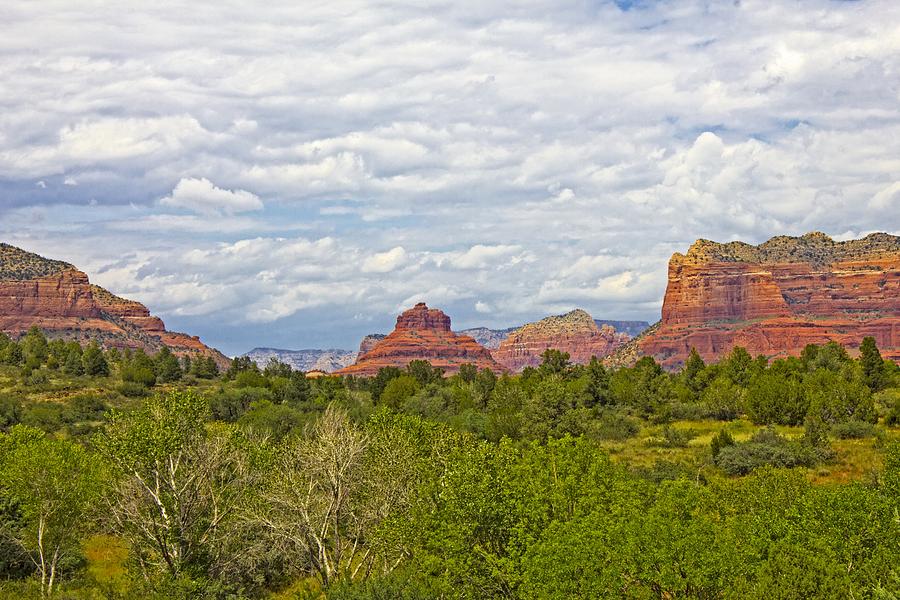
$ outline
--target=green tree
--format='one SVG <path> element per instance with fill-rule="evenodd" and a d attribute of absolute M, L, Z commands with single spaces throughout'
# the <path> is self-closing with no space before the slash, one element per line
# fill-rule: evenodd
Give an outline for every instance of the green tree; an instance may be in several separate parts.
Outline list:
<path fill-rule="evenodd" d="M 0 435 L 0 483 L 16 501 L 24 519 L 25 527 L 20 533 L 19 542 L 32 556 L 40 577 L 42 597 L 52 596 L 57 579 L 59 565 L 69 557 L 78 554 L 80 538 L 95 523 L 89 516 L 96 508 L 102 489 L 101 470 L 95 460 L 83 448 L 68 441 L 46 439 L 41 432 L 17 425 L 9 434 Z"/>
<path fill-rule="evenodd" d="M 588 378 L 587 393 L 587 400 L 586 404 L 588 407 L 599 406 L 606 406 L 612 404 L 613 400 L 609 389 L 610 383 L 610 376 L 609 372 L 598 358 L 593 356 L 586 368 Z"/>
<path fill-rule="evenodd" d="M 20 342 L 26 361 L 33 361 L 38 365 L 43 364 L 47 359 L 49 355 L 48 343 L 46 338 L 41 329 L 36 326 L 32 326 Z"/>
<path fill-rule="evenodd" d="M 436 383 L 441 381 L 443 376 L 443 370 L 432 366 L 427 360 L 413 360 L 408 363 L 407 368 L 407 373 L 411 376 L 416 379 L 420 386 L 424 387 L 432 383 Z"/>
<path fill-rule="evenodd" d="M 873 337 L 867 336 L 862 341 L 860 348 L 860 362 L 862 369 L 864 382 L 872 392 L 879 392 L 887 386 L 887 375 L 884 361 Z"/>
<path fill-rule="evenodd" d="M 79 351 L 71 350 L 69 351 L 66 359 L 63 365 L 63 369 L 66 374 L 74 376 L 78 376 L 84 374 L 84 368 L 82 360 L 82 354 L 79 347 Z"/>
<path fill-rule="evenodd" d="M 192 372 L 195 377 L 202 379 L 215 379 L 219 374 L 219 369 L 215 359 L 211 356 L 202 356 L 202 355 L 195 358 L 192 365 Z"/>
<path fill-rule="evenodd" d="M 566 374 L 571 365 L 569 354 L 552 348 L 547 348 L 541 355 L 542 361 L 538 371 L 544 376 L 551 376 L 553 375 L 562 376 Z"/>
<path fill-rule="evenodd" d="M 416 394 L 420 388 L 420 386 L 416 378 L 410 375 L 402 375 L 392 379 L 388 382 L 380 396 L 379 405 L 384 405 L 396 410 L 402 407 L 404 401 Z"/>
<path fill-rule="evenodd" d="M 166 345 L 162 347 L 153 358 L 153 364 L 154 372 L 158 381 L 162 383 L 167 383 L 179 380 L 182 376 L 181 367 L 177 358 Z"/>
<path fill-rule="evenodd" d="M 117 477 L 110 517 L 116 533 L 127 540 L 143 571 L 150 574 L 164 573 L 171 577 L 201 573 L 223 572 L 243 556 L 234 546 L 237 510 L 253 487 L 254 470 L 248 468 L 249 451 L 241 446 L 234 430 L 229 428 L 208 429 L 204 425 L 208 412 L 207 402 L 190 391 L 173 392 L 148 399 L 139 409 L 126 413 L 112 410 L 106 427 L 96 439 L 97 447 Z"/>
<path fill-rule="evenodd" d="M 701 376 L 707 366 L 695 348 L 692 345 L 689 356 L 682 372 L 682 376 L 686 384 L 695 394 L 699 394 L 702 390 L 703 380 Z"/>
<path fill-rule="evenodd" d="M 82 362 L 84 373 L 90 376 L 109 376 L 109 366 L 102 352 L 97 343 L 92 341 L 84 350 L 82 356 Z"/>

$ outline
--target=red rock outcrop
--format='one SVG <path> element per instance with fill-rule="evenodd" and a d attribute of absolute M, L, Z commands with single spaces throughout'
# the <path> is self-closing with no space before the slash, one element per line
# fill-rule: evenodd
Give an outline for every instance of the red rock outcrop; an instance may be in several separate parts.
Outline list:
<path fill-rule="evenodd" d="M 473 338 L 452 332 L 450 318 L 439 309 L 430 309 L 422 302 L 398 316 L 395 330 L 357 357 L 356 363 L 337 372 L 341 375 L 375 376 L 380 368 L 389 366 L 404 368 L 413 360 L 427 360 L 435 367 L 441 368 L 448 374 L 456 373 L 462 364 L 470 363 L 481 369 L 487 368 L 500 373 L 505 369 L 493 360 L 488 350 L 476 343 Z"/>
<path fill-rule="evenodd" d="M 492 354 L 495 360 L 512 371 L 517 372 L 528 366 L 538 366 L 542 362 L 541 355 L 546 349 L 554 349 L 569 353 L 571 362 L 578 364 L 587 364 L 593 356 L 600 358 L 607 357 L 631 338 L 626 334 L 617 332 L 611 325 L 604 325 L 599 327 L 591 316 L 585 310 L 577 309 L 564 315 L 548 317 L 537 322 L 528 324 L 511 333 Z"/>
<path fill-rule="evenodd" d="M 88 276 L 68 263 L 50 260 L 6 244 L 0 244 L 0 330 L 16 336 L 36 325 L 50 337 L 75 340 L 85 343 L 93 339 L 106 348 L 141 348 L 149 352 L 156 352 L 165 344 L 177 355 L 198 354 L 213 356 L 223 368 L 230 363 L 229 359 L 216 350 L 205 345 L 196 337 L 181 333 L 167 331 L 162 320 L 152 315 L 145 306 L 137 302 L 121 298 L 98 286 L 90 284 Z"/>
<path fill-rule="evenodd" d="M 885 357 L 900 360 L 900 237 L 884 234 L 872 234 L 861 240 L 836 242 L 820 232 L 797 237 L 780 236 L 756 247 L 735 241 L 726 245 L 699 239 L 684 256 L 677 252 L 669 262 L 668 283 L 659 328 L 639 341 L 639 353 L 653 356 L 667 367 L 675 367 L 683 363 L 693 346 L 705 359 L 716 360 L 736 345 L 745 346 L 751 353 L 775 357 L 799 354 L 807 343 L 822 344 L 832 339 L 851 349 L 857 347 L 864 336 L 873 336 Z"/>

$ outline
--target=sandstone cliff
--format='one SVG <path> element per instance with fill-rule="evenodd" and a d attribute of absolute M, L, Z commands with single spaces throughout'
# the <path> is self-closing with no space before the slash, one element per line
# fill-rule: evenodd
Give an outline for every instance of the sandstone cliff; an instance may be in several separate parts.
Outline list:
<path fill-rule="evenodd" d="M 548 317 L 537 322 L 528 324 L 511 333 L 492 354 L 496 361 L 513 371 L 519 371 L 528 366 L 538 366 L 541 362 L 541 355 L 546 349 L 550 348 L 569 353 L 571 361 L 578 364 L 587 364 L 593 355 L 601 358 L 606 357 L 630 339 L 627 334 L 617 332 L 612 326 L 606 325 L 599 327 L 591 316 L 583 310 L 577 309 L 564 315 Z"/>
<path fill-rule="evenodd" d="M 451 331 L 450 318 L 439 309 L 429 309 L 423 302 L 399 315 L 394 330 L 367 350 L 360 353 L 356 363 L 337 372 L 342 375 L 375 376 L 380 368 L 388 366 L 404 368 L 413 360 L 426 360 L 436 367 L 442 368 L 448 375 L 457 372 L 461 364 L 470 363 L 481 369 L 488 368 L 500 373 L 504 368 L 493 360 L 488 350 L 478 344 L 471 337 L 457 334 Z"/>
<path fill-rule="evenodd" d="M 683 363 L 693 346 L 706 360 L 718 359 L 736 345 L 746 346 L 751 353 L 775 357 L 798 354 L 808 343 L 820 344 L 832 340 L 854 349 L 865 336 L 873 336 L 885 357 L 900 359 L 900 237 L 879 233 L 858 240 L 836 242 L 824 234 L 816 232 L 799 237 L 778 236 L 758 246 L 737 242 L 720 244 L 706 240 L 696 241 L 684 256 L 678 252 L 671 258 L 661 323 L 657 330 L 640 340 L 640 354 L 654 356 L 669 368 Z"/>
<path fill-rule="evenodd" d="M 227 366 L 229 360 L 219 352 L 205 345 L 196 337 L 181 333 L 167 331 L 161 319 L 151 315 L 148 309 L 140 303 L 121 298 L 89 282 L 87 275 L 68 263 L 48 259 L 6 244 L 0 244 L 0 330 L 15 336 L 23 333 L 36 324 L 50 337 L 76 340 L 83 343 L 93 340 L 108 348 L 142 348 L 149 352 L 156 352 L 164 345 L 170 347 L 177 355 L 200 354 L 213 356 L 221 366 Z"/>

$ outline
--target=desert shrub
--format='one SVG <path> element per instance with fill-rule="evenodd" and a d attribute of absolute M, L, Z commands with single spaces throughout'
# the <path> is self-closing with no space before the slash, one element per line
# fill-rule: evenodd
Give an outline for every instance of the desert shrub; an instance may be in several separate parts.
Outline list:
<path fill-rule="evenodd" d="M 702 404 L 694 403 L 673 402 L 668 404 L 668 416 L 673 420 L 702 420 L 712 415 L 707 407 Z"/>
<path fill-rule="evenodd" d="M 4 431 L 21 422 L 23 415 L 23 409 L 21 401 L 17 398 L 11 395 L 4 394 L 0 396 L 0 431 Z"/>
<path fill-rule="evenodd" d="M 742 444 L 722 448 L 719 452 L 715 461 L 717 465 L 730 475 L 745 475 L 756 469 L 764 466 L 785 467 L 797 466 L 797 460 L 795 455 L 788 446 L 753 442 L 747 442 Z"/>
<path fill-rule="evenodd" d="M 262 400 L 272 402 L 272 393 L 267 388 L 251 387 L 243 387 L 236 389 L 223 389 L 211 396 L 209 402 L 211 415 L 214 420 L 233 422 L 237 421 L 250 407 L 253 403 Z M 247 371 L 239 373 L 238 377 L 247 374 L 252 372 Z"/>
<path fill-rule="evenodd" d="M 648 445 L 653 446 L 675 448 L 686 448 L 690 441 L 696 437 L 696 432 L 690 429 L 678 429 L 667 425 L 664 426 L 660 437 L 655 437 L 648 439 Z"/>
<path fill-rule="evenodd" d="M 765 466 L 780 467 L 813 466 L 827 459 L 830 455 L 830 450 L 826 447 L 817 447 L 807 443 L 793 442 L 780 435 L 772 428 L 764 428 L 755 433 L 748 442 L 721 447 L 715 459 L 715 464 L 729 475 L 745 475 L 758 468 Z"/>
<path fill-rule="evenodd" d="M 714 460 L 716 459 L 723 448 L 729 447 L 735 445 L 735 441 L 731 434 L 724 428 L 712 438 L 710 443 L 711 451 Z"/>
<path fill-rule="evenodd" d="M 850 420 L 835 424 L 831 428 L 831 432 L 833 436 L 839 439 L 859 439 L 873 436 L 875 432 L 875 426 L 871 423 L 865 421 L 855 420 Z"/>
<path fill-rule="evenodd" d="M 124 381 L 118 385 L 116 389 L 122 395 L 131 398 L 137 398 L 147 396 L 149 393 L 148 389 L 141 383 L 129 381 Z"/>
<path fill-rule="evenodd" d="M 63 416 L 64 408 L 62 405 L 51 402 L 40 402 L 32 405 L 26 408 L 21 422 L 26 425 L 37 428 L 49 433 L 57 431 L 61 428 L 64 422 Z"/>
<path fill-rule="evenodd" d="M 623 441 L 637 435 L 640 430 L 639 422 L 634 418 L 627 415 L 619 411 L 606 411 L 600 415 L 597 419 L 590 423 L 587 429 L 588 435 L 593 438 L 600 440 Z"/>
<path fill-rule="evenodd" d="M 70 420 L 75 421 L 82 421 L 99 420 L 106 409 L 106 405 L 102 398 L 95 394 L 89 393 L 82 393 L 73 396 L 68 399 L 68 413 L 71 415 Z"/>

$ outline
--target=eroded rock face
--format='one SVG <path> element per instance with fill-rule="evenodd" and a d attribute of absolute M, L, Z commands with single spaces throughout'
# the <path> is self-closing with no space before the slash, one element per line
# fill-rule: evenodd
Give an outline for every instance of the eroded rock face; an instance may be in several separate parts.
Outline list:
<path fill-rule="evenodd" d="M 68 263 L 50 260 L 6 244 L 0 244 L 0 329 L 16 337 L 35 325 L 44 330 L 49 337 L 76 340 L 83 343 L 94 340 L 107 348 L 141 348 L 149 352 L 156 352 L 164 345 L 169 346 L 177 355 L 200 354 L 213 356 L 222 367 L 231 362 L 224 355 L 200 342 L 199 338 L 181 333 L 167 331 L 162 320 L 152 315 L 144 305 L 117 296 L 100 287 L 90 283 L 87 275 Z"/>
<path fill-rule="evenodd" d="M 387 336 L 384 334 L 369 334 L 361 340 L 357 356 L 361 356 L 371 350 L 375 345 Z"/>
<path fill-rule="evenodd" d="M 593 355 L 604 359 L 631 338 L 626 334 L 617 332 L 611 325 L 598 326 L 592 317 L 585 310 L 577 309 L 564 315 L 548 317 L 537 322 L 528 324 L 511 333 L 492 354 L 495 360 L 512 371 L 517 372 L 528 366 L 538 366 L 541 362 L 541 354 L 548 349 L 554 349 L 569 353 L 571 362 L 578 364 L 587 364 Z"/>
<path fill-rule="evenodd" d="M 668 281 L 659 329 L 639 341 L 641 354 L 654 356 L 666 366 L 675 367 L 684 362 L 693 346 L 706 360 L 716 360 L 736 345 L 745 346 L 751 353 L 777 357 L 799 354 L 808 343 L 822 344 L 832 339 L 851 349 L 857 347 L 864 336 L 873 336 L 884 357 L 900 359 L 900 237 L 883 234 L 872 234 L 861 240 L 836 242 L 820 232 L 798 237 L 779 236 L 757 247 L 735 241 L 726 245 L 699 239 L 685 255 L 677 253 L 670 259 Z"/>
<path fill-rule="evenodd" d="M 493 360 L 488 350 L 478 344 L 471 337 L 457 334 L 451 331 L 449 317 L 438 309 L 429 309 L 423 302 L 397 316 L 396 329 L 365 351 L 362 344 L 356 363 L 337 372 L 342 375 L 375 376 L 380 368 L 389 366 L 404 368 L 413 360 L 427 360 L 435 367 L 442 368 L 448 375 L 457 372 L 462 364 L 470 363 L 481 369 L 487 368 L 501 373 L 504 368 Z"/>

